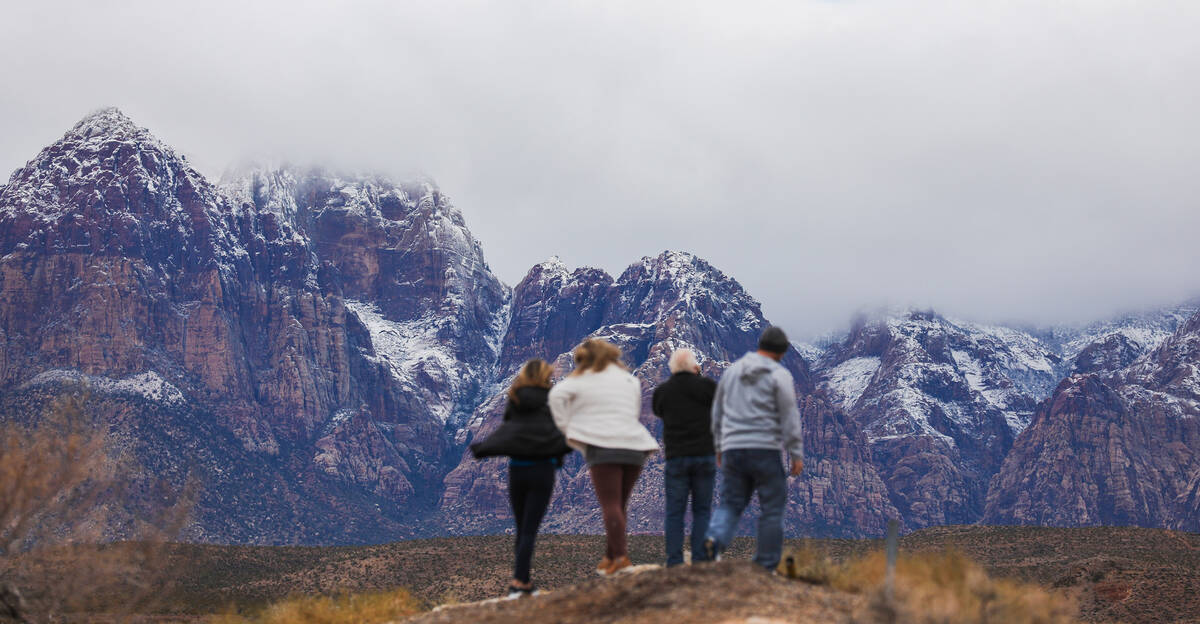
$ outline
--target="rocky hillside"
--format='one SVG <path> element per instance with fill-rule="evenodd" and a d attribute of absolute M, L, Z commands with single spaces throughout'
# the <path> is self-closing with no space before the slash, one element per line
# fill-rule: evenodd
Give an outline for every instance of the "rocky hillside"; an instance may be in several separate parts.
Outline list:
<path fill-rule="evenodd" d="M 988 478 L 997 471 L 1015 436 L 1027 425 L 1037 403 L 1057 380 L 1054 370 L 1060 358 L 1031 337 L 1015 330 L 952 321 L 930 312 L 914 312 L 856 324 L 844 340 L 829 347 L 820 360 L 819 383 L 868 439 L 873 466 L 883 475 L 891 498 L 908 524 L 914 527 L 975 522 L 982 511 Z"/>
<path fill-rule="evenodd" d="M 1043 403 L 1028 430 L 1018 440 L 992 484 L 983 521 L 990 523 L 1037 524 L 1060 526 L 1099 525 L 1153 526 L 1200 532 L 1200 369 L 1200 312 L 1154 349 L 1120 369 L 1075 373 L 1060 384 L 1050 399 Z"/>
<path fill-rule="evenodd" d="M 96 411 L 133 447 L 147 474 L 161 474 L 151 466 L 171 466 L 177 480 L 188 470 L 204 485 L 196 511 L 193 538 L 252 542 L 359 541 L 410 533 L 421 524 L 443 478 L 442 458 L 453 445 L 446 425 L 467 408 L 489 374 L 510 293 L 489 271 L 459 212 L 430 184 L 404 187 L 373 179 L 343 180 L 317 172 L 272 171 L 248 173 L 228 191 L 210 183 L 175 152 L 112 108 L 92 113 L 16 173 L 0 193 L 0 380 L 9 417 L 25 417 L 55 391 L 87 385 Z"/>
<path fill-rule="evenodd" d="M 191 539 L 261 543 L 378 541 L 423 534 L 504 530 L 510 524 L 502 461 L 476 462 L 463 452 L 468 442 L 493 430 L 503 409 L 503 387 L 526 358 L 543 357 L 569 372 L 571 348 L 585 337 L 603 337 L 620 345 L 648 400 L 673 348 L 691 346 L 711 377 L 752 347 L 767 322 L 757 301 L 732 278 L 694 255 L 675 251 L 640 259 L 616 277 L 594 268 L 570 269 L 555 259 L 537 265 L 511 290 L 491 272 L 461 213 L 432 182 L 291 166 L 246 166 L 210 182 L 174 150 L 112 108 L 89 115 L 0 186 L 0 420 L 30 420 L 58 393 L 87 390 L 90 412 L 109 426 L 141 466 L 142 493 L 160 478 L 179 488 L 191 477 L 200 484 Z M 1190 304 L 1080 327 L 1034 330 L 977 324 L 914 311 L 860 320 L 844 335 L 787 354 L 805 421 L 807 471 L 791 483 L 787 529 L 791 534 L 872 536 L 894 516 L 908 528 L 972 522 L 1119 523 L 1189 527 L 1200 499 L 1192 378 L 1200 354 L 1193 347 L 1196 305 Z M 582 463 L 574 456 L 564 470 L 547 524 L 556 531 L 598 531 L 600 520 Z M 633 496 L 633 530 L 661 528 L 661 458 L 653 459 Z M 660 428 L 647 408 L 642 421 L 657 434 Z M 124 515 L 153 502 L 146 493 Z"/>

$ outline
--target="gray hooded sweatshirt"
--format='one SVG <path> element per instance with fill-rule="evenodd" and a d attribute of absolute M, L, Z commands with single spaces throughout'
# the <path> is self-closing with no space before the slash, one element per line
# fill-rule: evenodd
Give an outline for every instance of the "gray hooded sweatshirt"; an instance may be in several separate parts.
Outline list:
<path fill-rule="evenodd" d="M 803 460 L 803 445 L 801 421 L 794 389 L 793 378 L 789 371 L 776 361 L 756 352 L 750 352 L 732 364 L 721 376 L 712 407 L 712 429 L 716 452 L 738 449 L 784 449 L 794 458 Z"/>

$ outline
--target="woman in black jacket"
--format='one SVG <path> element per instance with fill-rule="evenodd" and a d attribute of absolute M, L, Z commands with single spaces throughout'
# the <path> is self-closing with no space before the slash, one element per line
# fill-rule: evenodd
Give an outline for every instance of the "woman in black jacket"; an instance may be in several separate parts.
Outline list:
<path fill-rule="evenodd" d="M 532 593 L 536 590 L 530 579 L 531 562 L 539 526 L 549 504 L 555 483 L 555 472 L 563 465 L 563 458 L 570 450 L 564 437 L 555 424 L 546 402 L 554 369 L 540 358 L 526 362 L 508 390 L 508 400 L 502 424 L 485 440 L 472 444 L 470 448 L 477 459 L 495 456 L 510 456 L 509 481 L 509 494 L 516 526 L 514 577 L 508 590 L 510 599 Z"/>

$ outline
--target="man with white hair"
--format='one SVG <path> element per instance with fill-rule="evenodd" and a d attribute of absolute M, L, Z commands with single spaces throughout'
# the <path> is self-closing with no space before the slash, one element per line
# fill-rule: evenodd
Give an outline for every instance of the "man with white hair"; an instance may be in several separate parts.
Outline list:
<path fill-rule="evenodd" d="M 716 464 L 711 426 L 711 409 L 717 383 L 700 375 L 700 367 L 693 352 L 688 349 L 678 349 L 672 353 L 668 363 L 672 376 L 655 390 L 652 402 L 653 413 L 663 420 L 663 437 L 666 461 L 664 471 L 665 499 L 665 541 L 668 567 L 683 564 L 684 519 L 690 495 L 693 519 L 691 537 L 692 561 L 707 561 L 704 538 L 709 523 L 716 472 Z"/>

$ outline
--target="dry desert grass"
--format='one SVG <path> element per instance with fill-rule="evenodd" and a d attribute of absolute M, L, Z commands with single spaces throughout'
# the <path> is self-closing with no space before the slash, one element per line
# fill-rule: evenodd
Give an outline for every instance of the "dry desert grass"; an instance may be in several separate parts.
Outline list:
<path fill-rule="evenodd" d="M 399 589 L 390 591 L 343 594 L 331 596 L 302 596 L 290 598 L 270 605 L 256 613 L 246 615 L 230 613 L 215 616 L 209 620 L 210 624 L 363 624 L 388 622 L 413 615 L 423 610 L 421 603 L 406 590 Z"/>
<path fill-rule="evenodd" d="M 389 591 L 404 586 L 424 609 L 450 602 L 469 602 L 500 596 L 511 573 L 512 537 L 482 536 L 407 541 L 373 546 L 339 547 L 271 547 L 176 544 L 168 547 L 166 567 L 177 572 L 169 591 L 161 595 L 153 614 L 179 620 L 200 618 L 232 609 L 244 614 L 262 613 L 264 606 L 295 596 L 328 596 Z M 1136 528 L 1061 529 L 969 526 L 920 530 L 901 539 L 900 552 L 907 562 L 954 552 L 979 564 L 1002 591 L 1009 582 L 1021 583 L 1036 598 L 1044 589 L 1075 598 L 1084 622 L 1200 622 L 1200 535 Z M 592 568 L 603 547 L 603 536 L 548 535 L 539 540 L 534 575 L 540 587 L 557 591 L 594 581 Z M 832 577 L 846 562 L 862 560 L 860 574 L 879 574 L 879 562 L 871 563 L 870 554 L 882 548 L 880 541 L 815 539 L 789 542 L 823 567 L 825 587 L 793 582 L 784 587 L 810 587 L 819 598 L 826 590 L 853 589 L 863 605 L 869 599 L 867 583 L 851 586 Z M 40 555 L 19 561 L 17 580 L 30 589 L 53 578 L 53 568 L 62 566 Z M 632 536 L 630 546 L 635 563 L 658 562 L 662 555 L 661 536 Z M 750 559 L 754 540 L 737 539 L 729 553 L 731 559 Z M 988 585 L 971 582 L 965 586 L 981 588 L 986 598 Z M 119 592 L 111 596 L 112 601 L 122 600 Z M 807 566 L 801 558 L 793 566 Z"/>

